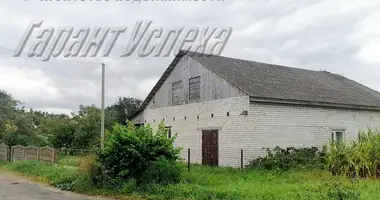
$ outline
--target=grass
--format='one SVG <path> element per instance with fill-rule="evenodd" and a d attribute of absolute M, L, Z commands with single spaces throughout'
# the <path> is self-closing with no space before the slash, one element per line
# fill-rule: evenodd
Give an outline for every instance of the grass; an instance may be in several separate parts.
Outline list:
<path fill-rule="evenodd" d="M 283 172 L 269 171 L 247 170 L 242 171 L 237 169 L 223 168 L 212 168 L 195 165 L 191 167 L 192 172 L 183 172 L 184 180 L 178 184 L 166 186 L 162 186 L 153 184 L 137 187 L 133 182 L 127 183 L 123 189 L 119 190 L 101 189 L 92 187 L 88 175 L 73 168 L 68 168 L 60 165 L 56 166 L 45 165 L 37 162 L 29 161 L 5 164 L 3 167 L 9 170 L 19 172 L 29 177 L 39 177 L 52 185 L 60 188 L 93 195 L 117 196 L 118 198 L 135 199 L 143 198 L 148 199 L 251 199 L 259 200 L 290 199 L 364 199 L 368 200 L 375 199 L 380 199 L 380 181 L 372 179 L 362 179 L 354 181 L 338 176 L 334 177 L 325 171 L 295 171 Z"/>
<path fill-rule="evenodd" d="M 58 164 L 60 165 L 64 165 L 69 166 L 78 167 L 80 165 L 82 158 L 83 157 L 75 156 L 66 155 L 64 156 L 59 156 L 58 160 Z"/>

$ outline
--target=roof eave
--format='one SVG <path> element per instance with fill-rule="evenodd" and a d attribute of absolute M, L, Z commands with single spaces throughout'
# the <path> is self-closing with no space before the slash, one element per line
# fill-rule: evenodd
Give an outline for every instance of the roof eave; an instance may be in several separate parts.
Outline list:
<path fill-rule="evenodd" d="M 361 110 L 376 111 L 380 111 L 380 107 L 372 106 L 359 105 L 341 104 L 323 102 L 311 101 L 297 100 L 283 99 L 267 98 L 250 96 L 250 101 L 253 102 L 261 103 L 282 104 L 294 105 L 305 106 L 322 107 L 335 108 L 354 109 Z"/>

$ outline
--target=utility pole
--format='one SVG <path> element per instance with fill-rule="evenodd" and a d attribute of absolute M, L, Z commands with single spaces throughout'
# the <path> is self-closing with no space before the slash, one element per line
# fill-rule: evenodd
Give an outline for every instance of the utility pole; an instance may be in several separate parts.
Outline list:
<path fill-rule="evenodd" d="M 101 149 L 105 148 L 104 147 L 104 141 L 105 133 L 104 135 L 105 130 L 104 126 L 105 116 L 104 105 L 105 107 L 105 65 L 106 64 L 102 63 L 102 81 L 101 98 Z"/>

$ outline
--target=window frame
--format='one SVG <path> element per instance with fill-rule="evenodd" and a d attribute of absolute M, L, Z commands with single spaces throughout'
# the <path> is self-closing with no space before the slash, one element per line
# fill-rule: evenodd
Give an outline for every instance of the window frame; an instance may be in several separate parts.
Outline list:
<path fill-rule="evenodd" d="M 193 103 L 200 102 L 201 96 L 200 98 L 201 92 L 200 93 L 201 89 L 201 76 L 194 76 L 196 77 L 189 78 L 188 91 L 188 98 L 190 103 Z M 198 79 L 199 77 L 199 90 L 198 90 L 199 92 L 198 99 L 193 99 L 189 98 L 191 97 L 191 87 L 190 87 L 191 85 L 190 84 L 191 80 L 196 79 Z"/>
<path fill-rule="evenodd" d="M 335 129 L 331 131 L 331 140 L 333 143 L 340 144 L 344 142 L 345 140 L 345 136 L 346 130 L 342 129 Z M 341 139 L 339 139 L 338 134 L 341 134 L 341 138 L 340 136 Z"/>
<path fill-rule="evenodd" d="M 179 105 L 183 104 L 184 101 L 183 92 L 181 88 L 180 95 L 181 93 L 181 98 L 180 100 L 175 102 L 174 99 L 174 89 L 173 91 L 174 87 L 173 87 L 175 84 L 179 84 L 177 83 L 181 84 L 182 89 L 183 87 L 183 81 L 182 80 L 174 82 L 172 84 L 172 90 L 171 93 L 172 91 L 171 99 L 172 101 L 171 102 L 172 106 Z"/>
<path fill-rule="evenodd" d="M 167 138 L 170 139 L 173 137 L 172 134 L 172 126 L 167 126 L 165 127 L 167 130 Z"/>

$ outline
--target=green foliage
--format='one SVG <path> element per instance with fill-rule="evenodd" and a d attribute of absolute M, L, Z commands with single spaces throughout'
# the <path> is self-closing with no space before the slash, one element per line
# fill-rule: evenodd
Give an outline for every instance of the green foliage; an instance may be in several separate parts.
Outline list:
<path fill-rule="evenodd" d="M 126 125 L 126 120 L 130 118 L 139 108 L 142 102 L 140 99 L 138 99 L 131 97 L 119 97 L 118 102 L 117 102 L 110 106 L 106 108 L 106 111 L 109 112 L 112 117 L 116 119 L 117 123 L 124 125 Z"/>
<path fill-rule="evenodd" d="M 182 167 L 176 164 L 176 162 L 172 160 L 168 160 L 163 157 L 161 157 L 156 160 L 151 162 L 151 164 L 150 164 L 142 175 L 142 180 L 144 180 L 144 182 L 152 183 L 156 183 L 164 185 L 166 185 L 180 182 L 181 178 Z"/>
<path fill-rule="evenodd" d="M 58 163 L 60 165 L 70 166 L 77 167 L 80 165 L 81 159 L 83 159 L 83 158 L 79 156 L 74 156 L 67 155 L 63 156 L 59 156 Z"/>
<path fill-rule="evenodd" d="M 346 175 L 350 177 L 367 177 L 380 178 L 380 136 L 379 131 L 373 132 L 371 129 L 366 132 L 360 132 L 358 136 L 358 140 L 354 141 L 349 144 L 343 143 L 342 144 L 330 143 L 327 149 L 326 161 L 329 169 L 333 175 Z"/>
<path fill-rule="evenodd" d="M 332 176 L 328 171 L 314 170 L 303 171 L 299 172 L 295 171 L 285 171 L 281 173 L 268 170 L 245 170 L 226 168 L 214 168 L 195 165 L 191 167 L 191 172 L 186 171 L 182 173 L 183 179 L 180 183 L 167 185 L 157 184 L 146 184 L 138 185 L 136 181 L 132 179 L 125 181 L 122 188 L 97 188 L 92 184 L 90 174 L 81 172 L 74 168 L 46 165 L 36 162 L 27 161 L 23 162 L 9 163 L 4 166 L 12 170 L 24 173 L 26 176 L 37 177 L 41 177 L 53 185 L 65 189 L 88 194 L 106 196 L 111 195 L 116 195 L 122 199 L 150 199 L 165 200 L 169 199 L 194 200 L 224 199 L 243 200 L 251 199 L 260 200 L 274 200 L 279 199 L 302 200 L 318 200 L 322 199 L 331 200 L 356 200 L 360 199 L 371 200 L 376 200 L 380 199 L 380 185 L 379 181 L 370 179 L 359 179 L 355 181 L 339 176 Z"/>
<path fill-rule="evenodd" d="M 75 134 L 77 128 L 77 124 L 74 120 L 67 118 L 63 118 L 65 119 L 56 120 L 56 124 L 53 125 L 54 128 L 50 130 L 51 137 L 50 138 L 50 142 L 53 147 L 58 149 L 63 148 L 72 148 L 73 146 Z"/>
<path fill-rule="evenodd" d="M 339 181 L 335 181 L 331 184 L 327 184 L 330 186 L 328 190 L 326 195 L 327 199 L 336 199 L 341 200 L 346 199 L 355 200 L 359 200 L 360 198 L 360 193 L 358 188 L 358 184 L 354 181 L 343 181 L 345 182 Z"/>
<path fill-rule="evenodd" d="M 12 95 L 0 89 L 0 143 L 4 143 L 10 146 L 19 145 L 48 146 L 52 146 L 56 148 L 61 148 L 90 149 L 100 147 L 100 109 L 93 105 L 88 106 L 80 105 L 77 113 L 74 113 L 70 116 L 63 114 L 55 114 L 39 111 L 30 110 L 26 111 L 20 102 L 12 97 Z M 115 122 L 124 124 L 127 118 L 136 111 L 141 103 L 141 100 L 133 98 L 120 97 L 118 102 L 107 108 L 105 114 L 105 126 L 106 130 L 110 130 Z M 7 125 L 13 129 L 6 128 L 6 125 Z"/>
<path fill-rule="evenodd" d="M 117 124 L 113 127 L 112 131 L 108 133 L 109 138 L 104 149 L 98 153 L 98 162 L 93 174 L 95 183 L 98 184 L 107 184 L 112 186 L 117 185 L 121 186 L 123 182 L 134 178 L 139 184 L 145 181 L 142 176 L 153 162 L 161 158 L 165 158 L 168 162 L 167 164 L 173 164 L 179 157 L 180 149 L 174 147 L 173 144 L 175 137 L 171 138 L 167 138 L 167 131 L 163 123 L 159 125 L 157 133 L 153 133 L 151 126 L 144 126 L 137 128 L 130 122 L 127 127 Z M 155 163 L 156 165 L 161 163 Z"/>
<path fill-rule="evenodd" d="M 7 164 L 6 167 L 7 168 L 14 171 L 20 172 L 26 175 L 31 176 L 43 178 L 48 180 L 50 184 L 54 186 L 61 187 L 61 189 L 65 189 L 63 188 L 70 189 L 69 185 L 74 181 L 75 181 L 78 175 L 78 173 L 76 169 L 72 169 L 58 166 L 56 167 L 38 162 L 39 161 L 18 161 L 20 162 L 16 162 L 9 164 Z"/>
<path fill-rule="evenodd" d="M 0 135 L 2 136 L 7 133 L 4 132 L 5 128 L 5 124 L 12 118 L 13 118 L 16 112 L 16 106 L 18 105 L 18 101 L 13 98 L 12 95 L 3 90 L 0 89 Z"/>
<path fill-rule="evenodd" d="M 323 168 L 324 164 L 324 154 L 315 147 L 307 148 L 299 148 L 289 147 L 285 149 L 279 148 L 281 147 L 277 147 L 272 150 L 267 148 L 267 156 L 254 159 L 250 161 L 246 167 L 251 168 L 271 170 L 279 170 L 302 169 L 319 169 Z"/>

